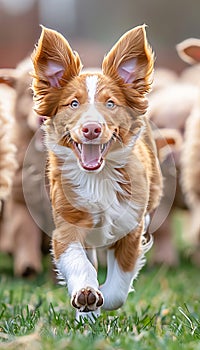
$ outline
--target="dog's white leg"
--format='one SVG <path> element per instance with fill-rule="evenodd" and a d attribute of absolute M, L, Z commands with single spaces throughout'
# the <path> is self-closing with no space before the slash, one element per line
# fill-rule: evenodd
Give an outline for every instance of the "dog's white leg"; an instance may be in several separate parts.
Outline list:
<path fill-rule="evenodd" d="M 126 300 L 129 292 L 132 290 L 132 285 L 133 281 L 137 276 L 140 270 L 145 263 L 145 258 L 144 254 L 151 248 L 152 244 L 152 239 L 146 243 L 142 242 L 142 237 L 134 238 L 134 234 L 132 234 L 134 239 L 130 239 L 131 235 L 122 239 L 121 246 L 120 245 L 117 247 L 118 251 L 116 255 L 116 248 L 108 249 L 107 262 L 108 266 L 107 277 L 105 282 L 100 289 L 103 294 L 104 298 L 104 302 L 103 309 L 110 310 L 116 309 L 122 306 Z M 123 265 L 122 262 L 122 257 L 118 258 L 120 251 L 123 256 Z"/>
<path fill-rule="evenodd" d="M 99 290 L 99 286 L 97 278 L 97 273 L 94 267 L 88 259 L 85 251 L 82 246 L 80 242 L 72 242 L 68 247 L 59 257 L 56 261 L 56 265 L 59 272 L 62 277 L 65 281 L 67 285 L 69 293 L 71 297 L 71 303 L 77 310 L 77 319 L 79 319 L 81 315 L 90 319 L 92 319 L 92 312 L 96 315 L 100 313 L 99 309 L 103 302 L 103 298 L 102 294 Z"/>
<path fill-rule="evenodd" d="M 104 284 L 99 288 L 103 294 L 104 298 L 104 302 L 103 309 L 110 310 L 117 309 L 123 305 L 127 298 L 130 288 L 132 281 L 134 278 L 134 270 L 130 272 L 124 272 L 120 267 L 115 257 L 115 253 L 113 249 L 112 250 L 108 250 L 107 255 L 108 272 L 106 280 Z"/>

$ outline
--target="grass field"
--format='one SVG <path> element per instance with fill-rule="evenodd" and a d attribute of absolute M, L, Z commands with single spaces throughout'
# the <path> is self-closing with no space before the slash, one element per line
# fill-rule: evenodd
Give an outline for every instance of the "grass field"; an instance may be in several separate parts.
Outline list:
<path fill-rule="evenodd" d="M 19 279 L 15 279 L 12 274 L 12 258 L 2 254 L 0 254 L 0 349 L 30 350 L 47 349 L 57 350 L 64 349 L 85 350 L 134 349 L 138 350 L 153 349 L 177 350 L 179 349 L 196 350 L 200 349 L 200 286 L 199 269 L 190 264 L 181 251 L 181 262 L 179 267 L 175 269 L 168 269 L 164 267 L 151 268 L 147 265 L 141 272 L 138 279 L 135 283 L 135 292 L 130 294 L 124 307 L 114 312 L 103 312 L 95 324 L 78 322 L 74 321 L 74 312 L 70 305 L 66 289 L 53 283 L 48 258 L 44 262 L 44 272 L 33 281 Z M 100 280 L 104 274 L 103 269 L 100 273 Z"/>

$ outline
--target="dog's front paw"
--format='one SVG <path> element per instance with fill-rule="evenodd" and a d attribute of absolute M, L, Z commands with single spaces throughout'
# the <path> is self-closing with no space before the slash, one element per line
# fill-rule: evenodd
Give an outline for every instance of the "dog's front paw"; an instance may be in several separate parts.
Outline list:
<path fill-rule="evenodd" d="M 88 312 L 97 310 L 97 309 L 103 305 L 103 297 L 102 293 L 98 290 L 94 290 L 93 288 L 89 287 L 85 288 L 83 288 L 76 292 L 72 297 L 71 302 L 72 306 L 82 312 Z"/>

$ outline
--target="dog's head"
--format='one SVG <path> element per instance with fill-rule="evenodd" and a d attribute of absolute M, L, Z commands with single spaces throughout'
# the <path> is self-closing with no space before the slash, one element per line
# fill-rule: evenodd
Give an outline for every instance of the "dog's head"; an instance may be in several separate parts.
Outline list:
<path fill-rule="evenodd" d="M 142 124 L 142 115 L 146 112 L 147 102 L 145 95 L 150 91 L 154 58 L 146 38 L 145 25 L 134 28 L 124 34 L 103 60 L 102 67 L 102 73 L 92 71 L 87 73 L 81 72 L 82 64 L 78 54 L 72 50 L 68 43 L 62 35 L 50 29 L 42 28 L 42 33 L 33 56 L 34 71 L 33 76 L 33 85 L 36 113 L 46 117 L 47 133 L 51 134 L 51 140 L 57 144 L 72 149 L 82 170 L 93 172 L 102 170 L 108 155 L 122 145 L 129 145 L 137 135 Z"/>

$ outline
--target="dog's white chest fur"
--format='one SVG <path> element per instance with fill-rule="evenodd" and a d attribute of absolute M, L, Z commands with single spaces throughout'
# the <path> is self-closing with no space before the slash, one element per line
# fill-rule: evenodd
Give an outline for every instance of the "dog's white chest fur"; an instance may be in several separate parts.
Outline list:
<path fill-rule="evenodd" d="M 123 201 L 118 201 L 118 194 L 125 194 L 120 184 L 125 183 L 124 179 L 120 172 L 119 172 L 108 163 L 100 173 L 89 173 L 80 171 L 76 162 L 71 161 L 71 162 L 62 167 L 63 180 L 67 179 L 68 183 L 70 181 L 76 194 L 76 201 L 71 204 L 77 208 L 83 208 L 91 214 L 93 218 L 93 228 L 89 230 L 86 244 L 98 247 L 112 244 L 134 229 L 135 229 L 138 223 L 138 205 L 132 202 L 128 199 Z"/>

